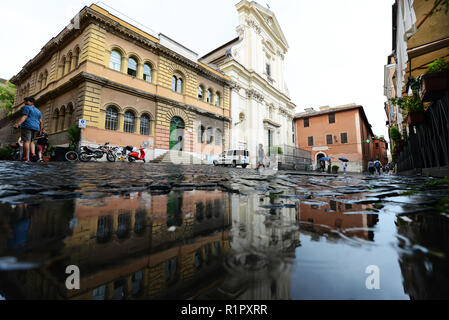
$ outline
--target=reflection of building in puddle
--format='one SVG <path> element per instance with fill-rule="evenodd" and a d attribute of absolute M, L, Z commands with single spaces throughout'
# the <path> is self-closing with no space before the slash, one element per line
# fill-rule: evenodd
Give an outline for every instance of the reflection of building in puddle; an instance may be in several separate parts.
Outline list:
<path fill-rule="evenodd" d="M 345 203 L 344 198 L 334 199 L 319 198 L 313 201 L 300 202 L 300 221 L 304 223 L 301 227 L 301 232 L 311 232 L 312 240 L 319 240 L 322 233 L 329 234 L 329 229 L 334 230 L 343 231 L 354 228 L 347 235 L 359 237 L 359 238 L 374 241 L 374 233 L 371 229 L 378 221 L 378 215 L 372 214 L 362 214 L 373 208 L 371 205 Z M 327 237 L 330 242 L 332 238 Z"/>
<path fill-rule="evenodd" d="M 438 299 L 449 299 L 449 277 L 448 273 L 449 267 L 449 221 L 447 217 L 428 213 L 416 214 L 407 218 L 402 219 L 398 216 L 398 234 L 409 240 L 400 244 L 401 249 L 399 261 L 403 277 L 404 291 L 413 299 L 419 300 Z M 427 253 L 412 249 L 417 245 L 431 250 Z"/>
<path fill-rule="evenodd" d="M 232 252 L 232 258 L 227 263 L 228 275 L 217 291 L 211 293 L 209 297 L 224 299 L 236 299 L 253 300 L 290 299 L 291 269 L 290 263 L 295 257 L 295 251 L 299 244 L 299 233 L 297 227 L 297 215 L 296 208 L 285 208 L 273 210 L 261 208 L 261 205 L 270 205 L 270 199 L 262 199 L 255 195 L 245 197 L 237 195 L 231 195 L 232 219 L 231 244 Z"/>
<path fill-rule="evenodd" d="M 151 195 L 143 193 L 136 193 L 126 197 L 112 197 L 104 199 L 86 200 L 75 200 L 75 207 L 72 211 L 77 221 L 69 235 L 64 241 L 64 246 L 45 268 L 23 272 L 14 272 L 16 283 L 26 298 L 41 299 L 56 299 L 60 298 L 81 299 L 111 299 L 162 298 L 166 297 L 185 298 L 195 295 L 196 291 L 208 286 L 217 279 L 223 258 L 229 252 L 229 230 L 231 223 L 228 195 L 218 192 L 194 191 L 165 195 Z M 70 291 L 65 289 L 65 268 L 70 265 L 77 265 L 81 270 L 81 290 Z M 45 204 L 39 208 L 39 212 L 49 205 Z"/>
<path fill-rule="evenodd" d="M 49 253 L 50 247 L 53 251 L 57 245 L 62 246 L 61 240 L 70 232 L 69 223 L 73 215 L 73 211 L 74 205 L 73 201 L 53 201 L 50 206 L 42 206 L 34 204 L 0 205 L 0 257 L 9 255 L 26 257 L 28 252 L 32 250 L 35 255 L 37 251 L 41 254 Z"/>

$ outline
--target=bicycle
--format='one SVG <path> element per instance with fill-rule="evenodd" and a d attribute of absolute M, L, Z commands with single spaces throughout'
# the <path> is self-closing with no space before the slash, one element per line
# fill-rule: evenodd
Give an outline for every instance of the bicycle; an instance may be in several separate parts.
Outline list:
<path fill-rule="evenodd" d="M 65 154 L 65 159 L 69 162 L 75 162 L 79 160 L 79 158 L 80 150 L 78 149 L 77 151 L 73 150 L 69 151 Z"/>

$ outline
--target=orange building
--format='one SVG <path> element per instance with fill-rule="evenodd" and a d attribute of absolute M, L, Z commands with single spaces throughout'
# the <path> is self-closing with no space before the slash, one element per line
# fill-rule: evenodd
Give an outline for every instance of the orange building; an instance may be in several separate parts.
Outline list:
<path fill-rule="evenodd" d="M 373 146 L 374 160 L 378 160 L 381 162 L 383 166 L 385 166 L 389 163 L 387 150 L 388 152 L 388 143 L 385 139 L 381 137 L 382 138 L 375 138 L 373 141 Z"/>
<path fill-rule="evenodd" d="M 347 168 L 348 172 L 363 172 L 367 170 L 368 161 L 374 160 L 373 143 L 374 135 L 369 122 L 362 106 L 353 104 L 333 108 L 327 107 L 321 107 L 318 112 L 312 108 L 305 109 L 305 112 L 297 114 L 295 118 L 297 139 L 296 140 L 299 148 L 312 152 L 312 161 L 317 167 L 320 157 L 332 157 L 334 164 L 339 166 L 342 170 L 342 162 L 337 159 L 342 158 L 346 158 L 350 161 Z"/>

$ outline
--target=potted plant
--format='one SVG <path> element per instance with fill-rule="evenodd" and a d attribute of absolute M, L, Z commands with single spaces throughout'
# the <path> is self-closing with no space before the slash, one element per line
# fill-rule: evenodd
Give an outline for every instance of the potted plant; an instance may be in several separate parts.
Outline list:
<path fill-rule="evenodd" d="M 413 125 L 424 122 L 425 120 L 424 106 L 419 96 L 418 91 L 413 91 L 413 96 L 411 97 L 406 98 L 405 103 L 405 107 L 408 114 L 408 123 L 409 125 Z"/>
<path fill-rule="evenodd" d="M 339 170 L 339 166 L 335 165 L 333 166 L 332 167 L 332 172 L 335 174 L 337 174 Z"/>
<path fill-rule="evenodd" d="M 47 148 L 47 149 L 45 153 L 42 158 L 43 161 L 46 162 L 50 162 L 51 160 L 51 155 L 54 149 L 54 148 L 49 142 Z"/>
<path fill-rule="evenodd" d="M 428 102 L 433 101 L 439 99 L 443 96 L 445 91 L 449 90 L 449 62 L 448 62 L 442 58 L 438 58 L 430 64 L 428 66 L 426 73 L 422 76 L 421 85 L 421 94 L 420 94 L 422 101 Z"/>

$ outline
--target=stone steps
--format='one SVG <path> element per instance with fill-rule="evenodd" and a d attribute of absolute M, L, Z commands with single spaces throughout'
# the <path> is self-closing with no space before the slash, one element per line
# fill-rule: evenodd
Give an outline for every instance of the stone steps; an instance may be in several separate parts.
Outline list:
<path fill-rule="evenodd" d="M 185 165 L 196 164 L 210 164 L 206 161 L 203 161 L 200 159 L 188 153 L 180 151 L 172 150 L 171 150 L 158 157 L 152 161 L 150 162 L 155 163 L 169 163 Z"/>

